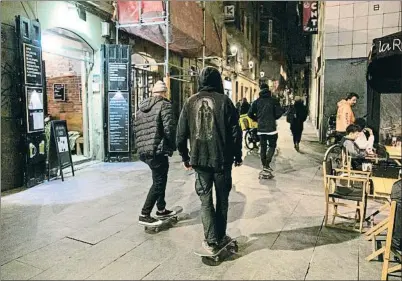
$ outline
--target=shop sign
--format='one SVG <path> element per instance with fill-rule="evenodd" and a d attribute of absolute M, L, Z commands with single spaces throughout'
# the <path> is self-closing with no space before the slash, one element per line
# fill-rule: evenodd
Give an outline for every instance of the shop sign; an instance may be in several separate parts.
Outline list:
<path fill-rule="evenodd" d="M 109 92 L 108 97 L 109 127 L 109 152 L 129 152 L 129 92 L 119 92 Z"/>
<path fill-rule="evenodd" d="M 304 2 L 303 3 L 303 30 L 305 33 L 312 34 L 317 34 L 318 32 L 318 19 L 319 13 L 318 9 L 319 5 L 318 6 L 318 1 L 306 1 Z"/>
<path fill-rule="evenodd" d="M 57 101 L 65 101 L 66 99 L 65 84 L 54 84 L 54 100 Z"/>
<path fill-rule="evenodd" d="M 128 68 L 128 64 L 126 63 L 109 63 L 108 67 L 109 87 L 109 91 L 128 91 L 128 74 L 129 76 Z"/>
<path fill-rule="evenodd" d="M 233 5 L 226 5 L 228 6 L 224 6 L 224 18 L 226 23 L 234 22 L 235 18 L 235 6 Z"/>
<path fill-rule="evenodd" d="M 41 49 L 40 47 L 24 43 L 23 42 L 24 62 L 25 85 L 26 84 L 41 86 L 42 84 L 42 66 Z"/>

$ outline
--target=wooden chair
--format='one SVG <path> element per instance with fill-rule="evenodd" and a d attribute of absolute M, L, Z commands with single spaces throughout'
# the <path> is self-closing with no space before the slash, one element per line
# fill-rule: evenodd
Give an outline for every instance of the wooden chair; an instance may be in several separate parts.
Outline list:
<path fill-rule="evenodd" d="M 389 274 L 402 270 L 401 262 L 402 258 L 402 230 L 401 232 L 402 224 L 402 206 L 401 197 L 397 203 L 398 198 L 394 198 L 389 205 L 390 212 L 388 217 L 371 229 L 366 234 L 366 240 L 372 240 L 373 244 L 373 253 L 366 258 L 367 261 L 370 261 L 377 257 L 383 256 L 383 264 L 381 280 L 387 280 Z M 399 259 L 399 264 L 390 268 L 390 260 L 391 254 L 392 254 Z M 381 248 L 382 243 L 382 239 L 386 230 L 385 244 Z M 401 181 L 397 184 L 393 184 L 395 188 L 401 188 Z M 377 245 L 381 246 L 377 249 Z"/>
<path fill-rule="evenodd" d="M 323 162 L 324 185 L 326 206 L 325 215 L 325 226 L 344 228 L 335 225 L 335 218 L 337 217 L 356 221 L 352 230 L 356 231 L 356 224 L 359 222 L 358 232 L 362 233 L 363 224 L 366 210 L 367 196 L 369 189 L 369 180 L 370 172 L 357 171 L 349 169 L 333 169 L 331 158 Z M 338 206 L 355 209 L 355 215 L 354 219 L 338 213 Z M 328 225 L 329 209 L 329 205 L 333 205 L 333 216 L 331 225 Z M 340 202 L 340 200 L 349 201 L 354 203 L 348 203 Z"/>

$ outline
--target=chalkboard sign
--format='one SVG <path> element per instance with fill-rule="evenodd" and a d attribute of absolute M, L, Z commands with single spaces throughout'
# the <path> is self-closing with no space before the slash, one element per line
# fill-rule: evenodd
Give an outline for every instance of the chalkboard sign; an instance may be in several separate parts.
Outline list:
<path fill-rule="evenodd" d="M 66 100 L 65 85 L 66 84 L 54 84 L 54 100 L 63 101 L 65 101 Z"/>
<path fill-rule="evenodd" d="M 27 129 L 28 133 L 44 131 L 44 104 L 43 91 L 41 87 L 33 87 L 25 86 L 26 96 L 26 107 Z"/>
<path fill-rule="evenodd" d="M 41 48 L 36 46 L 24 43 L 23 45 L 24 57 L 24 68 L 25 80 L 25 84 L 40 85 L 38 86 L 42 85 L 42 67 Z"/>
<path fill-rule="evenodd" d="M 108 125 L 109 130 L 108 134 L 109 138 L 109 152 L 129 152 L 129 92 L 119 92 L 108 93 L 108 97 L 109 127 Z"/>
<path fill-rule="evenodd" d="M 108 67 L 109 91 L 127 91 L 129 90 L 128 79 L 129 74 L 128 71 L 128 63 L 109 63 Z"/>
<path fill-rule="evenodd" d="M 56 120 L 51 122 L 50 142 L 49 147 L 49 164 L 52 158 L 54 159 L 57 155 L 59 170 L 60 168 L 60 172 L 63 182 L 64 180 L 63 169 L 71 166 L 72 172 L 73 177 L 74 175 L 74 169 L 71 154 L 69 143 L 68 131 L 67 126 L 67 122 L 64 120 Z M 51 169 L 49 166 L 49 173 Z"/>

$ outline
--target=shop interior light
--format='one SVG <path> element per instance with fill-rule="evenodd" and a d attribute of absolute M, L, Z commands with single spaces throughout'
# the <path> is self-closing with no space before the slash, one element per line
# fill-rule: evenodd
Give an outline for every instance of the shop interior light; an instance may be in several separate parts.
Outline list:
<path fill-rule="evenodd" d="M 230 47 L 230 51 L 232 56 L 235 56 L 237 54 L 238 50 L 238 48 L 237 47 L 233 45 L 233 46 Z"/>
<path fill-rule="evenodd" d="M 42 46 L 44 50 L 50 52 L 54 52 L 59 51 L 62 47 L 61 41 L 57 37 L 50 35 L 44 35 L 42 38 Z"/>

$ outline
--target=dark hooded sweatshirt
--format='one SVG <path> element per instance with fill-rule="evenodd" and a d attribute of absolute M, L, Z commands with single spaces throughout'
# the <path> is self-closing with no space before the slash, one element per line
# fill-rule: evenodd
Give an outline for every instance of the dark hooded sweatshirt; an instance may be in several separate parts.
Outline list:
<path fill-rule="evenodd" d="M 239 125 L 239 118 L 238 113 L 231 100 L 224 94 L 222 80 L 219 71 L 211 67 L 207 67 L 201 72 L 199 80 L 199 92 L 188 99 L 183 108 L 179 119 L 176 140 L 179 152 L 182 157 L 183 162 L 190 161 L 192 166 L 197 167 L 209 167 L 219 171 L 227 165 L 232 165 L 235 159 L 240 161 L 242 156 L 242 132 Z M 187 142 L 190 138 L 191 154 L 190 158 Z"/>
<path fill-rule="evenodd" d="M 175 139 L 176 131 L 176 123 L 173 117 L 171 103 L 166 99 L 159 96 L 146 99 L 139 105 L 139 110 L 136 115 L 135 125 L 134 128 L 136 140 L 136 146 L 138 154 L 143 157 L 152 158 L 159 155 L 166 155 L 171 156 L 176 149 Z"/>
<path fill-rule="evenodd" d="M 277 129 L 276 120 L 282 116 L 283 112 L 278 100 L 272 97 L 268 89 L 262 89 L 260 92 L 260 96 L 252 105 L 248 114 L 250 118 L 258 123 L 258 132 L 264 133 L 268 133 L 275 132 Z"/>

